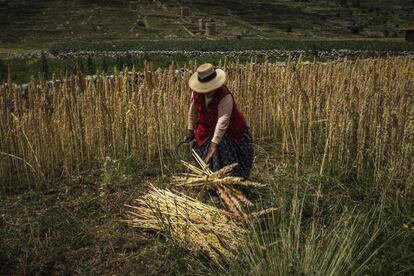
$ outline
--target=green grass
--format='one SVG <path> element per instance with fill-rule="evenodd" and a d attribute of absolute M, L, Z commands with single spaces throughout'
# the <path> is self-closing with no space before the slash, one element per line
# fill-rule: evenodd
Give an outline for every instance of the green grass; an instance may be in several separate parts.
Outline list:
<path fill-rule="evenodd" d="M 145 192 L 145 183 L 150 181 L 160 188 L 170 184 L 169 178 L 159 177 L 160 172 L 156 165 L 145 168 L 133 157 L 127 160 L 109 160 L 103 170 L 86 172 L 80 176 L 58 181 L 39 190 L 17 188 L 1 194 L 0 263 L 0 274 L 60 274 L 64 273 L 148 275 L 161 274 L 188 275 L 218 274 L 223 275 L 296 275 L 323 274 L 342 275 L 346 274 L 385 275 L 400 273 L 407 275 L 414 273 L 413 258 L 414 230 L 404 228 L 403 223 L 414 227 L 414 206 L 412 202 L 413 190 L 399 193 L 385 185 L 375 187 L 369 182 L 359 182 L 335 177 L 319 176 L 316 169 L 311 169 L 298 177 L 294 175 L 289 159 L 277 162 L 270 161 L 277 155 L 266 141 L 259 144 L 268 150 L 257 153 L 252 176 L 256 180 L 270 185 L 269 189 L 263 192 L 249 191 L 249 196 L 257 204 L 252 210 L 272 206 L 280 209 L 246 226 L 252 231 L 248 244 L 241 246 L 237 260 L 221 267 L 215 266 L 201 253 L 191 254 L 155 233 L 147 233 L 129 227 L 119 221 L 125 218 L 125 204 L 131 204 L 134 199 Z M 165 162 L 170 173 L 182 171 L 174 157 Z"/>
<path fill-rule="evenodd" d="M 49 45 L 48 43 L 42 43 L 30 42 L 28 43 L 2 43 L 0 46 L 0 51 L 10 51 L 18 53 L 33 50 L 39 50 L 46 49 L 50 46 Z"/>
<path fill-rule="evenodd" d="M 147 238 L 119 222 L 123 215 L 123 203 L 128 202 L 143 192 L 141 178 L 136 179 L 124 179 L 116 175 L 108 178 L 106 174 L 111 174 L 110 170 L 101 174 L 80 176 L 64 182 L 59 182 L 51 189 L 7 194 L 2 199 L 2 206 L 7 206 L 7 210 L 2 210 L 3 215 L 0 235 L 1 239 L 1 274 L 9 274 L 88 273 L 104 273 L 110 271 L 146 271 L 145 265 L 150 266 L 150 260 L 157 252 L 158 244 L 156 236 Z"/>
<path fill-rule="evenodd" d="M 105 72 L 112 75 L 115 67 L 121 68 L 125 65 L 134 66 L 136 70 L 143 70 L 144 60 L 151 61 L 155 68 L 166 68 L 173 60 L 176 64 L 183 65 L 190 58 L 195 58 L 204 62 L 218 63 L 220 59 L 224 59 L 224 54 L 206 54 L 196 53 L 191 55 L 185 51 L 198 51 L 202 52 L 221 51 L 228 52 L 255 50 L 305 51 L 305 60 L 313 60 L 315 55 L 324 51 L 330 52 L 336 49 L 345 49 L 351 51 L 351 58 L 375 56 L 387 54 L 395 54 L 407 51 L 414 52 L 414 44 L 400 41 L 364 40 L 219 40 L 215 41 L 203 40 L 179 41 L 164 41 L 117 41 L 102 43 L 85 43 L 81 42 L 71 43 L 63 43 L 51 45 L 47 50 L 56 55 L 74 53 L 74 57 L 47 58 L 48 68 L 48 79 L 52 78 L 52 71 L 56 79 L 62 79 L 67 74 L 76 73 L 78 69 L 84 73 L 92 75 L 98 72 Z M 26 83 L 30 81 L 31 76 L 38 77 L 38 72 L 43 70 L 41 58 L 18 58 L 0 60 L 0 82 L 6 80 L 8 76 L 7 69 L 10 65 L 10 76 L 12 81 L 16 83 Z M 91 51 L 103 54 L 108 51 L 119 51 L 115 56 L 97 57 L 93 54 L 76 57 L 78 51 Z M 234 60 L 238 59 L 242 62 L 250 60 L 253 56 L 249 52 L 244 53 L 233 53 L 229 59 Z M 268 61 L 286 61 L 286 56 L 270 56 Z M 127 53 L 134 50 L 144 51 L 143 55 L 136 56 Z M 317 59 L 323 61 L 337 58 L 334 53 L 333 56 L 324 56 Z M 147 51 L 178 51 L 178 53 L 151 53 Z M 265 59 L 264 55 L 257 55 L 257 62 L 263 62 Z M 367 51 L 367 53 L 357 54 L 353 55 L 352 51 Z"/>
<path fill-rule="evenodd" d="M 145 61 L 151 61 L 154 68 L 166 68 L 173 62 L 181 67 L 188 61 L 188 57 L 181 55 L 176 55 L 175 57 L 154 55 L 147 55 L 141 58 L 139 57 L 132 57 L 131 62 L 127 62 L 126 56 L 122 56 L 120 61 L 116 58 L 105 58 L 105 66 L 102 58 L 92 58 L 92 66 L 88 66 L 88 58 L 82 58 L 48 59 L 48 79 L 63 79 L 66 75 L 75 74 L 79 69 L 83 74 L 94 75 L 98 73 L 104 73 L 107 75 L 115 74 L 118 70 L 115 68 L 120 68 L 129 64 L 130 71 L 134 67 L 136 71 L 143 71 Z M 39 73 L 42 69 L 42 62 L 40 58 L 22 59 L 17 58 L 3 61 L 3 70 L 0 69 L 0 82 L 8 80 L 8 68 L 10 68 L 10 77 L 12 82 L 20 84 L 29 82 L 32 77 L 39 78 Z M 221 55 L 210 55 L 197 58 L 200 62 L 210 62 L 216 64 L 225 57 Z M 239 57 L 240 62 L 244 62 L 249 61 L 252 57 L 246 56 Z M 258 57 L 257 62 L 262 62 L 266 59 L 263 57 Z M 228 60 L 235 60 L 238 58 L 235 57 Z M 273 58 L 268 61 L 277 60 Z"/>
<path fill-rule="evenodd" d="M 133 50 L 148 51 L 157 51 L 163 50 L 168 51 L 172 50 L 181 51 L 197 50 L 198 51 L 233 51 L 256 50 L 306 50 L 329 51 L 335 49 L 362 50 L 373 51 L 414 51 L 414 45 L 411 43 L 405 43 L 402 39 L 396 40 L 366 40 L 344 39 L 329 40 L 325 39 L 273 39 L 269 40 L 257 39 L 245 39 L 237 40 L 233 39 L 225 40 L 180 40 L 172 41 L 168 40 L 148 41 L 119 41 L 92 43 L 88 42 L 83 42 L 57 43 L 52 45 L 47 49 L 54 54 L 76 51 L 129 51 Z"/>

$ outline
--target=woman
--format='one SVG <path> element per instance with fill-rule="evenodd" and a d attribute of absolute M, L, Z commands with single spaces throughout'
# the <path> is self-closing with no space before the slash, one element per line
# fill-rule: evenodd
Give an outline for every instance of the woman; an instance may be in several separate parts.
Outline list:
<path fill-rule="evenodd" d="M 243 115 L 238 109 L 234 100 L 233 96 L 224 84 L 226 80 L 226 75 L 224 71 L 220 69 L 215 69 L 210 63 L 206 63 L 199 66 L 196 72 L 192 75 L 189 81 L 189 85 L 192 90 L 192 94 L 190 107 L 188 115 L 188 128 L 186 138 L 187 143 L 195 138 L 192 147 L 204 161 L 210 165 L 210 169 L 216 171 L 224 167 L 233 163 L 239 164 L 233 171 L 234 175 L 245 177 L 249 176 L 253 160 L 253 150 L 252 137 Z"/>

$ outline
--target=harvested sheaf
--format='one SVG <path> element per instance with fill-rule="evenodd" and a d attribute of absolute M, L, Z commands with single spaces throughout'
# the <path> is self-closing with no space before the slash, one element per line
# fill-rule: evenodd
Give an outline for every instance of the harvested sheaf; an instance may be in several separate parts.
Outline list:
<path fill-rule="evenodd" d="M 171 239 L 184 248 L 190 251 L 201 251 L 207 254 L 214 262 L 218 263 L 223 259 L 234 258 L 237 247 L 244 243 L 246 231 L 233 221 L 229 213 L 212 206 L 207 205 L 195 199 L 181 193 L 179 194 L 174 193 L 167 189 L 159 189 L 151 185 L 148 193 L 135 200 L 136 206 L 125 205 L 131 209 L 128 213 L 128 218 L 127 223 L 134 227 L 158 232 Z"/>
<path fill-rule="evenodd" d="M 235 163 L 227 166 L 213 173 L 193 149 L 193 155 L 200 167 L 200 168 L 184 161 L 180 161 L 193 173 L 186 173 L 181 176 L 174 176 L 173 180 L 178 186 L 195 187 L 206 187 L 215 191 L 216 191 L 223 203 L 227 206 L 234 216 L 238 217 L 245 214 L 242 209 L 242 205 L 249 206 L 253 206 L 253 203 L 237 188 L 241 186 L 253 188 L 264 188 L 266 185 L 246 180 L 244 178 L 240 177 L 231 176 L 232 170 L 239 164 Z"/>

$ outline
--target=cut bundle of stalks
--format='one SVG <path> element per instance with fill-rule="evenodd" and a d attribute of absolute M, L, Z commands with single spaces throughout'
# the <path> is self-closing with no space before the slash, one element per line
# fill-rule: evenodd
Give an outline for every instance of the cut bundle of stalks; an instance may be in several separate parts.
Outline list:
<path fill-rule="evenodd" d="M 135 200 L 137 206 L 125 205 L 132 209 L 128 211 L 129 219 L 125 221 L 132 226 L 143 229 L 156 231 L 171 239 L 184 248 L 190 251 L 201 251 L 207 253 L 212 260 L 219 263 L 222 257 L 229 258 L 234 258 L 234 253 L 237 247 L 244 242 L 246 231 L 233 221 L 229 213 L 212 206 L 207 205 L 195 199 L 180 193 L 176 194 L 167 189 L 159 189 L 151 185 L 148 193 Z"/>
<path fill-rule="evenodd" d="M 200 168 L 197 167 L 185 161 L 181 160 L 181 162 L 193 173 L 185 173 L 181 176 L 174 176 L 173 180 L 178 186 L 195 187 L 206 187 L 215 191 L 216 191 L 222 201 L 229 209 L 233 215 L 238 217 L 245 214 L 242 209 L 242 205 L 253 206 L 253 203 L 237 188 L 241 187 L 262 188 L 266 186 L 266 185 L 246 180 L 241 177 L 231 176 L 232 170 L 239 164 L 235 163 L 227 166 L 215 172 L 212 172 L 207 165 L 197 153 L 193 149 L 192 153 Z"/>

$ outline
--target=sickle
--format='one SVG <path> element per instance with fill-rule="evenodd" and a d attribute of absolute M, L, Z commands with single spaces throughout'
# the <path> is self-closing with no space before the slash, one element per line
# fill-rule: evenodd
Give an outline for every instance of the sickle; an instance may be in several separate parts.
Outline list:
<path fill-rule="evenodd" d="M 179 142 L 179 143 L 176 147 L 176 153 L 179 158 L 182 159 L 180 155 L 179 154 L 179 150 L 182 145 L 187 144 L 192 141 L 185 141 L 186 140 Z"/>

